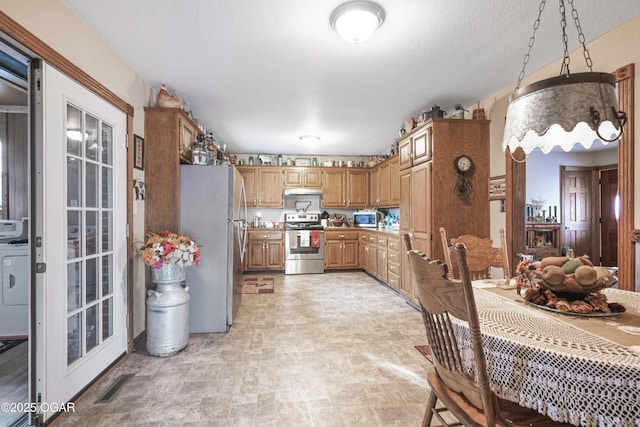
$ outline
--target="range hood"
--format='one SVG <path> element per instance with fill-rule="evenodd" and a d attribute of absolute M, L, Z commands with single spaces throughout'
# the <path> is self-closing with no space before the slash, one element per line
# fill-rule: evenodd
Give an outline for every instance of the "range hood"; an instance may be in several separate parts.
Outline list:
<path fill-rule="evenodd" d="M 284 191 L 284 196 L 305 195 L 314 195 L 321 196 L 322 194 L 322 188 L 285 188 Z"/>

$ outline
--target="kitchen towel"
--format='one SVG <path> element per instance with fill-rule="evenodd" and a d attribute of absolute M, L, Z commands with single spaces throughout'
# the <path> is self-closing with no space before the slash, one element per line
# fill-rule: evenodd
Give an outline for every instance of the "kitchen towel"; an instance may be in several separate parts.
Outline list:
<path fill-rule="evenodd" d="M 320 230 L 312 230 L 311 233 L 311 247 L 314 248 L 319 248 L 320 246 Z"/>
<path fill-rule="evenodd" d="M 299 247 L 309 247 L 310 245 L 310 231 L 306 230 L 301 230 L 299 233 Z"/>

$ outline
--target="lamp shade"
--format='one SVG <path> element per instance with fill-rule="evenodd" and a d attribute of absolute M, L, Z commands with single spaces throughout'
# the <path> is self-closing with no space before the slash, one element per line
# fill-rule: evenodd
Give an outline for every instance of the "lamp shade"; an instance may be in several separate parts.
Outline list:
<path fill-rule="evenodd" d="M 540 148 L 543 153 L 548 154 L 556 145 L 569 152 L 575 144 L 579 143 L 588 149 L 596 141 L 601 140 L 605 145 L 619 137 L 622 126 L 615 89 L 615 79 L 613 75 L 605 73 L 588 72 L 560 76 L 540 81 L 516 90 L 511 96 L 508 108 L 503 141 L 503 152 L 508 148 L 512 153 L 520 146 L 528 156 L 534 148 Z"/>
<path fill-rule="evenodd" d="M 350 1 L 339 6 L 331 13 L 330 20 L 331 25 L 340 36 L 345 40 L 351 43 L 357 44 L 367 39 L 384 21 L 384 11 L 380 6 L 374 3 L 366 1 Z"/>

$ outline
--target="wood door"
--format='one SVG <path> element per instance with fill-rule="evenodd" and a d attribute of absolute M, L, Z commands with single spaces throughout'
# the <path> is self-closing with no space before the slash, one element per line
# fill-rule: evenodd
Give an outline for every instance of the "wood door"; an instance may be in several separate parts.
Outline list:
<path fill-rule="evenodd" d="M 322 187 L 322 174 L 320 169 L 306 169 L 304 172 L 303 186 L 308 187 Z"/>
<path fill-rule="evenodd" d="M 399 169 L 404 170 L 410 168 L 412 165 L 412 149 L 411 138 L 407 138 L 400 142 L 399 143 Z"/>
<path fill-rule="evenodd" d="M 260 270 L 265 268 L 265 244 L 262 242 L 253 242 L 249 241 L 247 247 L 247 252 L 248 256 L 246 258 L 247 262 L 246 266 L 248 270 L 256 269 Z"/>
<path fill-rule="evenodd" d="M 343 242 L 343 255 L 342 264 L 344 268 L 358 268 L 358 240 L 348 240 Z"/>
<path fill-rule="evenodd" d="M 431 146 L 432 128 L 433 127 L 429 126 L 419 133 L 412 137 L 413 143 L 413 157 L 412 161 L 414 166 L 418 164 L 422 163 L 430 159 L 431 155 Z"/>
<path fill-rule="evenodd" d="M 243 178 L 244 182 L 246 196 L 247 206 L 250 207 L 256 207 L 258 206 L 257 179 L 257 170 L 255 167 L 245 168 L 247 167 L 238 168 L 238 169 Z"/>
<path fill-rule="evenodd" d="M 377 247 L 377 257 L 376 274 L 377 278 L 386 283 L 387 279 L 387 272 L 388 268 L 387 259 L 387 247 L 379 245 Z"/>
<path fill-rule="evenodd" d="M 367 206 L 368 196 L 368 171 L 364 170 L 360 170 L 356 171 L 350 171 L 347 173 L 348 187 L 348 196 L 347 207 L 354 208 L 364 208 Z"/>
<path fill-rule="evenodd" d="M 335 268 L 342 268 L 342 242 L 338 240 L 325 240 L 325 245 L 324 264 L 326 269 Z"/>
<path fill-rule="evenodd" d="M 617 266 L 618 240 L 618 222 L 616 216 L 616 209 L 619 205 L 618 200 L 618 169 L 602 170 L 600 173 L 601 210 L 600 230 L 601 246 L 601 255 L 600 264 L 604 266 Z"/>
<path fill-rule="evenodd" d="M 562 209 L 564 232 L 563 246 L 568 246 L 572 248 L 577 257 L 585 254 L 589 255 L 592 259 L 596 260 L 597 254 L 593 252 L 592 240 L 594 236 L 592 231 L 594 222 L 593 213 L 593 203 L 592 198 L 593 192 L 592 179 L 591 181 L 592 172 L 590 168 L 571 168 L 571 171 L 564 167 L 561 172 L 562 180 L 562 201 L 563 209 Z"/>
<path fill-rule="evenodd" d="M 370 170 L 369 187 L 369 201 L 371 207 L 378 207 L 380 199 L 379 190 L 379 165 L 377 165 Z"/>
<path fill-rule="evenodd" d="M 272 168 L 264 167 L 258 169 L 258 205 L 261 207 L 284 207 L 283 192 L 283 187 L 282 168 Z"/>
<path fill-rule="evenodd" d="M 384 207 L 389 206 L 390 200 L 390 165 L 388 161 L 384 161 L 386 162 L 381 163 L 378 171 L 378 190 L 379 198 L 378 202 L 379 206 Z"/>
<path fill-rule="evenodd" d="M 400 202 L 400 180 L 399 158 L 400 157 L 396 156 L 389 161 L 390 188 L 389 190 L 390 194 L 389 205 L 393 207 L 399 206 Z"/>
<path fill-rule="evenodd" d="M 325 170 L 323 174 L 323 194 L 321 200 L 322 207 L 345 207 L 346 205 L 345 189 L 344 176 L 344 172 L 342 171 Z"/>
<path fill-rule="evenodd" d="M 266 244 L 266 268 L 271 269 L 284 269 L 284 251 L 282 242 L 267 241 Z"/>
<path fill-rule="evenodd" d="M 411 205 L 411 179 L 412 177 L 411 170 L 406 170 L 399 176 L 400 188 L 400 225 L 401 235 L 410 232 L 411 225 L 410 221 Z M 407 250 L 403 246 L 402 251 Z"/>
<path fill-rule="evenodd" d="M 413 168 L 411 182 L 411 220 L 410 218 L 413 240 L 413 248 L 420 251 L 429 257 L 432 257 L 431 244 L 431 233 L 432 229 L 431 218 L 431 178 L 430 169 L 431 163 L 427 162 Z"/>
<path fill-rule="evenodd" d="M 284 187 L 298 187 L 302 186 L 304 170 L 301 168 L 284 168 Z"/>

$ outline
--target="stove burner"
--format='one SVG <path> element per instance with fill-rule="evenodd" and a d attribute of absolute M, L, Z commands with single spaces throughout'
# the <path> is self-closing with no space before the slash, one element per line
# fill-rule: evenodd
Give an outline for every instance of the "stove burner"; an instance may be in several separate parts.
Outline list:
<path fill-rule="evenodd" d="M 308 230 L 319 229 L 324 229 L 320 225 L 320 214 L 316 213 L 290 213 L 285 215 L 285 224 L 284 222 L 285 229 L 304 229 Z"/>

